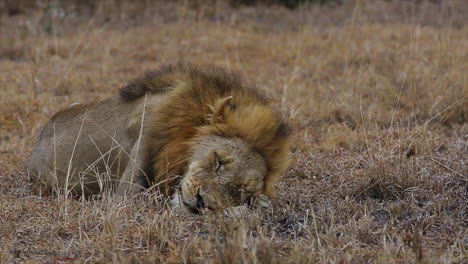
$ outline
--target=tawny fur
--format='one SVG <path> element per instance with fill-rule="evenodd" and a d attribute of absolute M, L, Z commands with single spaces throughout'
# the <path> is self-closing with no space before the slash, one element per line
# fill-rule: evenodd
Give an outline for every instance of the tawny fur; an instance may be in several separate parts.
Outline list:
<path fill-rule="evenodd" d="M 160 187 L 163 192 L 171 194 L 174 186 L 178 183 L 177 175 L 183 175 L 193 146 L 206 135 L 218 135 L 224 137 L 238 137 L 253 145 L 256 151 L 264 157 L 268 169 L 268 173 L 265 179 L 264 194 L 275 198 L 275 185 L 288 165 L 288 141 L 290 130 L 279 114 L 255 88 L 245 85 L 237 75 L 227 73 L 219 68 L 213 67 L 202 69 L 189 65 L 169 66 L 160 71 L 148 74 L 145 78 L 140 79 L 122 88 L 120 93 L 124 100 L 133 100 L 147 93 L 167 93 L 167 100 L 161 104 L 154 107 L 150 112 L 158 112 L 150 121 L 145 140 L 146 153 L 145 170 L 147 175 L 151 175 L 151 183 L 165 182 Z"/>
<path fill-rule="evenodd" d="M 76 106 L 56 114 L 43 129 L 38 143 L 31 156 L 28 166 L 31 174 L 42 175 L 42 180 L 50 187 L 63 187 L 66 178 L 70 180 L 74 192 L 80 194 L 80 173 L 92 164 L 102 171 L 110 169 L 111 178 L 113 182 L 125 180 L 143 187 L 154 186 L 163 193 L 171 195 L 187 171 L 190 159 L 198 144 L 208 137 L 237 138 L 247 142 L 264 160 L 268 171 L 264 180 L 263 193 L 271 197 L 275 196 L 274 188 L 280 176 L 288 166 L 288 141 L 290 130 L 279 114 L 255 88 L 246 85 L 237 76 L 215 67 L 199 68 L 192 65 L 178 65 L 166 67 L 137 79 L 120 89 L 120 96 L 92 104 Z M 109 158 L 118 160 L 124 168 L 114 166 L 110 168 L 102 162 L 94 163 L 101 155 L 114 147 L 119 142 L 118 151 L 109 152 Z M 101 187 L 96 185 L 96 177 L 88 173 L 84 182 L 88 189 L 87 194 L 96 194 Z M 137 180 L 133 180 L 133 169 L 137 174 Z M 144 123 L 143 131 L 140 130 L 142 119 Z M 72 152 L 76 151 L 70 164 Z M 138 140 L 141 133 L 141 145 Z"/>

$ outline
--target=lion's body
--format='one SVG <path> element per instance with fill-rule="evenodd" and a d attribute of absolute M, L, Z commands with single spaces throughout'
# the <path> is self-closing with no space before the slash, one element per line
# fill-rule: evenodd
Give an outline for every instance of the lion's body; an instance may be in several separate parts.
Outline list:
<path fill-rule="evenodd" d="M 288 129 L 277 112 L 270 107 L 262 96 L 254 89 L 246 86 L 235 77 L 217 68 L 200 69 L 192 66 L 175 66 L 148 74 L 144 78 L 138 79 L 121 89 L 120 96 L 92 104 L 75 106 L 56 114 L 42 130 L 38 143 L 31 155 L 28 167 L 33 176 L 51 188 L 71 190 L 74 194 L 97 194 L 110 187 L 119 193 L 134 192 L 145 187 L 155 186 L 163 193 L 170 195 L 179 188 L 180 182 L 187 179 L 194 164 L 207 163 L 202 160 L 208 158 L 208 152 L 216 153 L 216 159 L 220 158 L 223 146 L 229 146 L 244 156 L 250 156 L 266 165 L 252 164 L 244 168 L 238 164 L 228 178 L 240 182 L 242 188 L 248 188 L 245 177 L 252 177 L 256 179 L 252 186 L 262 184 L 252 192 L 273 196 L 274 185 L 287 166 L 288 140 Z M 200 196 L 200 189 L 192 195 Z M 242 142 L 242 147 L 236 142 Z"/>
<path fill-rule="evenodd" d="M 57 188 L 66 188 L 79 195 L 83 194 L 88 195 L 97 194 L 104 189 L 111 187 L 110 183 L 115 183 L 119 181 L 128 164 L 130 154 L 138 138 L 143 114 L 143 99 L 131 102 L 122 102 L 118 97 L 91 104 L 74 106 L 58 113 L 50 120 L 42 130 L 38 144 L 32 153 L 28 166 L 33 177 L 40 177 L 39 180 L 48 187 Z"/>

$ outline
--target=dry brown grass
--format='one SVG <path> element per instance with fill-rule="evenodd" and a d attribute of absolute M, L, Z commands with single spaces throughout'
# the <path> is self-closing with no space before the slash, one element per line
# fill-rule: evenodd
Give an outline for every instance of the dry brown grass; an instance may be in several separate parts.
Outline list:
<path fill-rule="evenodd" d="M 180 3 L 148 6 L 150 2 L 103 1 L 96 8 L 50 6 L 18 12 L 2 13 L 0 24 L 0 190 L 0 263 L 181 263 L 468 263 L 468 88 L 468 3 L 453 0 L 440 3 L 426 2 L 417 5 L 412 1 L 349 1 L 339 7 L 308 7 L 292 11 L 277 7 L 231 9 L 218 0 L 213 7 Z M 210 215 L 189 217 L 175 215 L 164 207 L 155 195 L 118 203 L 109 199 L 84 201 L 44 195 L 28 182 L 24 167 L 39 130 L 53 113 L 75 102 L 85 102 L 116 94 L 118 86 L 148 70 L 180 60 L 200 64 L 216 64 L 243 74 L 248 81 L 257 84 L 288 115 L 295 130 L 290 169 L 278 187 L 279 197 L 270 211 L 255 210 L 253 215 L 239 220 Z"/>

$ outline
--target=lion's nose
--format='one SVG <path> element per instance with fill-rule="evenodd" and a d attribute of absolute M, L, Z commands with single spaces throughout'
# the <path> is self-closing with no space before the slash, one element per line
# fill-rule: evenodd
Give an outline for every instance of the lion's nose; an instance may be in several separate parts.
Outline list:
<path fill-rule="evenodd" d="M 197 207 L 198 209 L 202 209 L 205 208 L 206 205 L 204 201 L 202 196 L 201 196 L 199 192 L 196 197 L 197 199 Z"/>

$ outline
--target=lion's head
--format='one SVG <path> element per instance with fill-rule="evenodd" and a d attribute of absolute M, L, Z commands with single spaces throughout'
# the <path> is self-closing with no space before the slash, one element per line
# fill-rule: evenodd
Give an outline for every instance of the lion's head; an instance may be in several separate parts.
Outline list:
<path fill-rule="evenodd" d="M 267 166 L 261 155 L 254 150 L 252 146 L 241 139 L 237 138 L 228 138 L 217 136 L 209 136 L 196 145 L 186 173 L 180 184 L 180 193 L 176 194 L 181 196 L 175 198 L 181 200 L 182 204 L 194 212 L 198 212 L 201 208 L 216 209 L 220 209 L 238 205 L 247 202 L 249 199 L 262 192 L 267 171 Z"/>
<path fill-rule="evenodd" d="M 246 85 L 236 76 L 214 67 L 202 69 L 189 65 L 178 65 L 148 74 L 145 78 L 139 79 L 122 90 L 121 95 L 129 100 L 147 92 L 164 94 L 165 98 L 164 102 L 153 106 L 148 110 L 152 115 L 145 137 L 145 171 L 149 178 L 149 184 L 157 187 L 161 192 L 175 196 L 176 203 L 194 212 L 198 212 L 201 208 L 221 209 L 242 204 L 258 194 L 264 194 L 270 197 L 275 197 L 275 186 L 281 174 L 286 170 L 288 163 L 288 148 L 289 128 L 280 115 L 255 88 Z"/>

